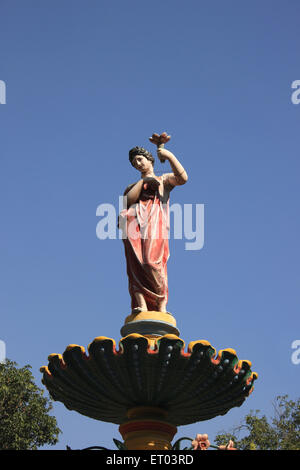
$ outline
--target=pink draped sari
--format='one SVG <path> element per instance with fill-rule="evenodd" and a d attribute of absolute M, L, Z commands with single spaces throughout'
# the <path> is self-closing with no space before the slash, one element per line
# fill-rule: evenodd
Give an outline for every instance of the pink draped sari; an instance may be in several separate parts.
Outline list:
<path fill-rule="evenodd" d="M 167 263 L 169 256 L 169 243 L 168 239 L 169 223 L 169 194 L 173 186 L 168 183 L 164 175 L 157 177 L 160 183 L 161 192 L 158 189 L 155 191 L 148 189 L 147 184 L 144 184 L 138 202 L 120 213 L 119 223 L 123 230 L 123 240 L 124 244 L 129 284 L 129 291 L 131 298 L 131 306 L 132 310 L 138 306 L 134 293 L 138 292 L 142 294 L 147 304 L 148 310 L 158 311 L 160 303 L 168 300 L 168 288 Z M 133 184 L 125 190 L 124 195 L 132 188 Z"/>

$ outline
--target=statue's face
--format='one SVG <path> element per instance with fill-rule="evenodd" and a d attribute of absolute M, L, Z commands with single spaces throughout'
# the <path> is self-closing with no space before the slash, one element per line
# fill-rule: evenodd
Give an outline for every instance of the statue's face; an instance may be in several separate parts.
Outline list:
<path fill-rule="evenodd" d="M 152 168 L 152 162 L 142 155 L 136 155 L 133 160 L 133 166 L 139 171 L 144 171 L 149 169 Z"/>

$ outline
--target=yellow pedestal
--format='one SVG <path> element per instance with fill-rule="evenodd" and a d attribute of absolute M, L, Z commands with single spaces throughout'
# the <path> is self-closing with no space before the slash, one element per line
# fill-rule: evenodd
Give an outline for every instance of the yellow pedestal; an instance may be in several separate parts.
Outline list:
<path fill-rule="evenodd" d="M 125 322 L 125 324 L 138 321 L 141 321 L 146 320 L 144 321 L 151 320 L 162 321 L 170 324 L 175 327 L 176 327 L 176 321 L 174 317 L 169 313 L 165 312 L 151 311 L 145 311 L 137 314 L 132 314 L 126 317 Z"/>
<path fill-rule="evenodd" d="M 171 334 L 179 336 L 179 330 L 177 329 L 176 322 L 175 318 L 168 312 L 149 311 L 145 311 L 136 314 L 132 314 L 126 317 L 125 322 L 121 330 L 121 335 L 124 337 L 130 334 L 136 333 L 151 338 L 157 338 L 163 336 L 167 334 Z"/>

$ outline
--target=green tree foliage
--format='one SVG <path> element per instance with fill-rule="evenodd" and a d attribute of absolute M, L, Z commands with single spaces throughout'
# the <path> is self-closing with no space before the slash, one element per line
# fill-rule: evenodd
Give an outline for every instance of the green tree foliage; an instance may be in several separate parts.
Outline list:
<path fill-rule="evenodd" d="M 17 364 L 7 359 L 4 363 L 0 363 L 0 449 L 25 450 L 35 450 L 39 447 L 46 444 L 52 445 L 57 444 L 60 431 L 57 426 L 56 418 L 47 414 L 53 408 L 50 400 L 42 395 L 45 393 L 35 385 L 33 376 L 30 370 L 31 366 L 27 365 L 22 368 L 17 368 Z"/>
<path fill-rule="evenodd" d="M 237 449 L 244 450 L 300 450 L 300 397 L 296 401 L 288 400 L 288 395 L 276 397 L 274 404 L 274 416 L 269 422 L 266 416 L 259 417 L 260 410 L 253 411 L 246 415 L 241 424 L 233 429 L 232 432 L 220 434 L 216 436 L 215 440 L 218 445 L 226 443 L 231 439 L 233 440 Z M 243 437 L 239 438 L 242 433 Z"/>

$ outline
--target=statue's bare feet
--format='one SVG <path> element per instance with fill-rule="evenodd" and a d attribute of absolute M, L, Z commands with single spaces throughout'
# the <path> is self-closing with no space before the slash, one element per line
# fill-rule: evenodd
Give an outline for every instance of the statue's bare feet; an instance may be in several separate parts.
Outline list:
<path fill-rule="evenodd" d="M 158 306 L 158 311 L 161 312 L 165 313 L 166 311 L 166 305 L 167 305 L 166 301 L 163 301 L 159 303 Z"/>
<path fill-rule="evenodd" d="M 143 311 L 144 311 L 141 307 L 137 307 L 131 310 L 133 311 L 131 313 L 135 315 L 142 312 Z"/>
<path fill-rule="evenodd" d="M 134 314 L 142 312 L 148 310 L 146 302 L 143 295 L 139 292 L 136 292 L 134 293 L 137 305 L 132 311 Z"/>

